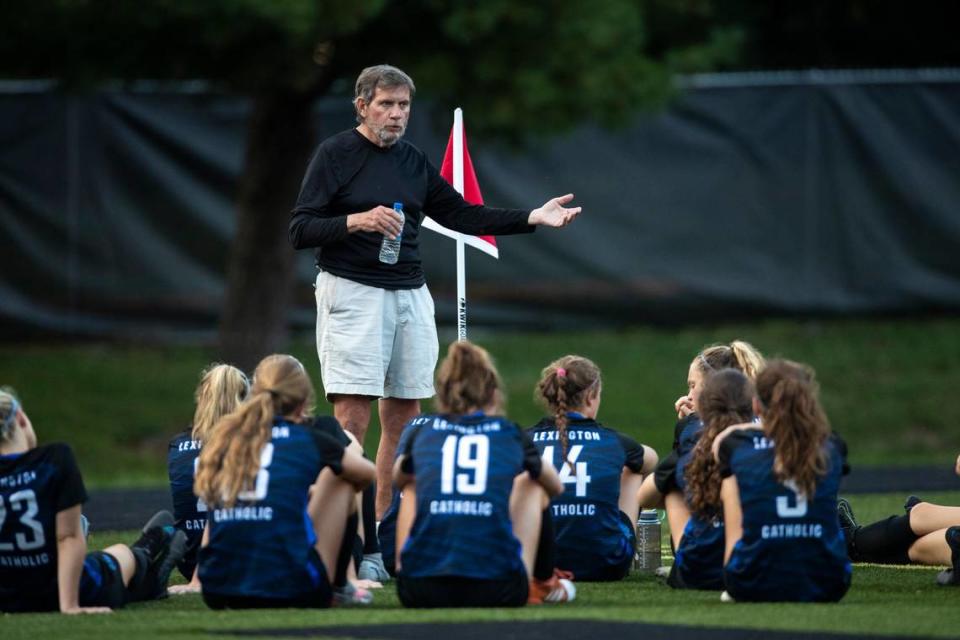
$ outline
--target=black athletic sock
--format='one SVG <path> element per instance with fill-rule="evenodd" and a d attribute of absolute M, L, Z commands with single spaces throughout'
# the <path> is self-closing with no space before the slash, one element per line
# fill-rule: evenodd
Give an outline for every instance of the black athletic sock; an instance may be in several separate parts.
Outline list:
<path fill-rule="evenodd" d="M 542 514 L 541 530 L 533 570 L 533 577 L 540 580 L 546 580 L 553 576 L 555 565 L 555 537 L 552 516 L 552 510 L 549 505 Z"/>
<path fill-rule="evenodd" d="M 376 483 L 371 483 L 371 485 L 365 489 L 362 495 L 362 511 L 364 534 L 364 539 L 363 554 L 369 554 L 381 552 L 376 529 L 376 514 L 375 509 L 376 487 Z"/>
<path fill-rule="evenodd" d="M 855 561 L 879 563 L 884 564 L 910 564 L 908 549 L 919 538 L 912 530 L 909 523 L 909 514 L 898 516 L 892 516 L 874 523 L 860 527 L 853 532 L 853 553 L 850 558 Z"/>
<path fill-rule="evenodd" d="M 357 533 L 359 518 L 355 512 L 348 517 L 340 550 L 338 554 L 337 563 L 334 576 L 334 587 L 341 587 L 347 584 L 347 580 L 346 574 L 349 564 L 353 557 L 353 551 L 356 547 Z"/>

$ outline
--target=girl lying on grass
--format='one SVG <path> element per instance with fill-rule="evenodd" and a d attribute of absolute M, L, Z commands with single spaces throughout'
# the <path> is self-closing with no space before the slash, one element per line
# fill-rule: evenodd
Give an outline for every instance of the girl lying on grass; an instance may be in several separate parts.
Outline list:
<path fill-rule="evenodd" d="M 0 612 L 26 612 L 59 611 L 66 614 L 107 612 L 131 602 L 165 597 L 168 576 L 186 549 L 186 536 L 174 528 L 172 514 L 164 511 L 157 514 L 147 523 L 139 539 L 131 546 L 116 544 L 104 550 L 87 553 L 86 541 L 81 528 L 81 508 L 88 496 L 70 446 L 57 443 L 38 446 L 35 431 L 22 405 L 11 391 L 0 389 Z"/>

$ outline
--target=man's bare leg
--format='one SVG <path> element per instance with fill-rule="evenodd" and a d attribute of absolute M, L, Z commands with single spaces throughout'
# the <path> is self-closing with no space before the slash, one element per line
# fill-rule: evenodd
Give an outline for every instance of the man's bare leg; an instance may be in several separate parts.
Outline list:
<path fill-rule="evenodd" d="M 375 398 L 370 396 L 339 394 L 331 394 L 335 417 L 343 429 L 353 434 L 362 446 L 366 432 L 369 426 L 371 414 L 371 403 Z"/>
<path fill-rule="evenodd" d="M 382 519 L 391 502 L 393 484 L 392 479 L 393 468 L 396 451 L 401 433 L 405 424 L 420 413 L 420 407 L 419 400 L 413 399 L 384 398 L 379 401 L 379 411 L 381 426 L 381 435 L 376 457 L 377 478 L 376 515 L 378 521 Z"/>

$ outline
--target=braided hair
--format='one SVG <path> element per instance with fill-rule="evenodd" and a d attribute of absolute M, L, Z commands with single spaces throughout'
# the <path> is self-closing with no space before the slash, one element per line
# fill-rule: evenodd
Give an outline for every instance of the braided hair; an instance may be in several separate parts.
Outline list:
<path fill-rule="evenodd" d="M 567 355 L 549 364 L 543 370 L 535 391 L 535 399 L 541 402 L 553 414 L 561 445 L 561 459 L 569 466 L 571 473 L 575 473 L 574 465 L 569 462 L 568 455 L 569 444 L 567 431 L 568 421 L 567 412 L 585 406 L 588 402 L 601 389 L 601 373 L 599 367 L 587 358 L 575 355 Z"/>

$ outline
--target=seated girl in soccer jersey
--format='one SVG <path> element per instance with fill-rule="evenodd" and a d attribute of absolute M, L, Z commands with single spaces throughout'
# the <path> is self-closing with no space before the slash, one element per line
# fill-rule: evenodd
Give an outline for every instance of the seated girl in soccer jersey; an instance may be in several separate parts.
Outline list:
<path fill-rule="evenodd" d="M 904 504 L 905 514 L 886 518 L 867 525 L 858 525 L 848 501 L 841 498 L 838 503 L 840 522 L 846 536 L 848 555 L 852 561 L 891 564 L 945 565 L 951 567 L 938 574 L 937 583 L 943 586 L 960 586 L 960 507 L 939 505 L 924 501 L 911 495 Z M 955 465 L 955 472 L 960 476 L 960 456 Z"/>
<path fill-rule="evenodd" d="M 721 494 L 725 527 L 724 599 L 743 601 L 839 601 L 851 584 L 851 568 L 837 514 L 837 494 L 841 477 L 846 469 L 846 446 L 831 430 L 818 398 L 818 389 L 811 368 L 785 360 L 770 361 L 757 378 L 754 411 L 761 418 L 762 428 L 749 423 L 729 428 L 715 439 L 714 445 L 722 477 Z"/>
<path fill-rule="evenodd" d="M 116 544 L 102 551 L 87 553 L 86 540 L 81 529 L 81 506 L 87 499 L 84 484 L 70 447 L 64 444 L 37 445 L 37 439 L 29 417 L 12 392 L 3 389 L 0 393 L 0 513 L 6 516 L 0 518 L 0 612 L 25 612 L 60 611 L 66 614 L 107 612 L 131 602 L 164 597 L 170 572 L 185 551 L 185 534 L 174 529 L 172 515 L 161 511 L 148 523 L 139 539 L 131 546 Z"/>
<path fill-rule="evenodd" d="M 553 414 L 527 431 L 545 461 L 557 468 L 566 491 L 551 501 L 556 537 L 556 566 L 572 573 L 578 581 L 609 581 L 623 579 L 629 572 L 636 544 L 635 524 L 639 511 L 638 492 L 644 476 L 652 471 L 658 462 L 655 450 L 597 422 L 601 399 L 601 373 L 596 364 L 583 356 L 569 355 L 553 362 L 543 369 L 535 395 Z"/>
<path fill-rule="evenodd" d="M 712 372 L 728 368 L 739 370 L 753 381 L 764 365 L 764 357 L 748 342 L 736 340 L 729 345 L 714 345 L 706 348 L 697 355 L 689 365 L 687 381 L 688 392 L 676 401 L 674 407 L 678 416 L 672 450 L 666 457 L 660 460 L 654 473 L 645 479 L 640 490 L 640 505 L 642 509 L 665 508 L 671 532 L 671 545 L 675 549 L 686 526 L 690 514 L 684 495 L 686 481 L 682 470 L 689 459 L 703 429 L 703 424 L 697 411 L 696 404 L 705 376 Z"/>
<path fill-rule="evenodd" d="M 721 477 L 711 449 L 715 437 L 729 426 L 751 422 L 754 416 L 752 402 L 754 393 L 753 384 L 746 375 L 734 369 L 724 369 L 706 376 L 697 399 L 697 408 L 705 426 L 690 456 L 678 459 L 678 472 L 686 479 L 685 498 L 691 514 L 676 548 L 675 557 L 667 582 L 671 587 L 711 590 L 723 590 L 724 530 L 720 497 Z"/>
<path fill-rule="evenodd" d="M 246 375 L 235 367 L 224 364 L 215 364 L 204 371 L 195 393 L 195 409 L 192 427 L 178 434 L 171 440 L 168 450 L 168 471 L 176 527 L 185 533 L 188 543 L 187 551 L 177 567 L 184 577 L 191 581 L 188 587 L 171 587 L 171 591 L 199 591 L 200 584 L 196 574 L 197 553 L 206 523 L 207 512 L 206 505 L 193 493 L 194 477 L 198 457 L 204 442 L 210 439 L 214 427 L 221 418 L 234 411 L 246 397 L 249 391 L 249 382 Z"/>
<path fill-rule="evenodd" d="M 465 341 L 451 344 L 437 374 L 437 414 L 420 415 L 405 426 L 394 469 L 395 486 L 403 492 L 397 521 L 398 597 L 406 607 L 462 607 L 521 606 L 527 603 L 561 602 L 574 599 L 574 583 L 554 571 L 552 526 L 548 498 L 563 491 L 554 467 L 543 464 L 536 447 L 518 426 L 501 416 L 501 381 L 486 350 Z"/>
<path fill-rule="evenodd" d="M 347 589 L 346 574 L 357 529 L 356 494 L 374 480 L 374 465 L 311 422 L 308 416 L 313 398 L 313 386 L 301 363 L 290 355 L 271 355 L 261 361 L 255 372 L 249 398 L 234 412 L 221 419 L 200 453 L 194 492 L 208 505 L 208 522 L 199 554 L 199 573 L 204 601 L 212 608 L 325 607 L 330 606 L 336 588 Z"/>

